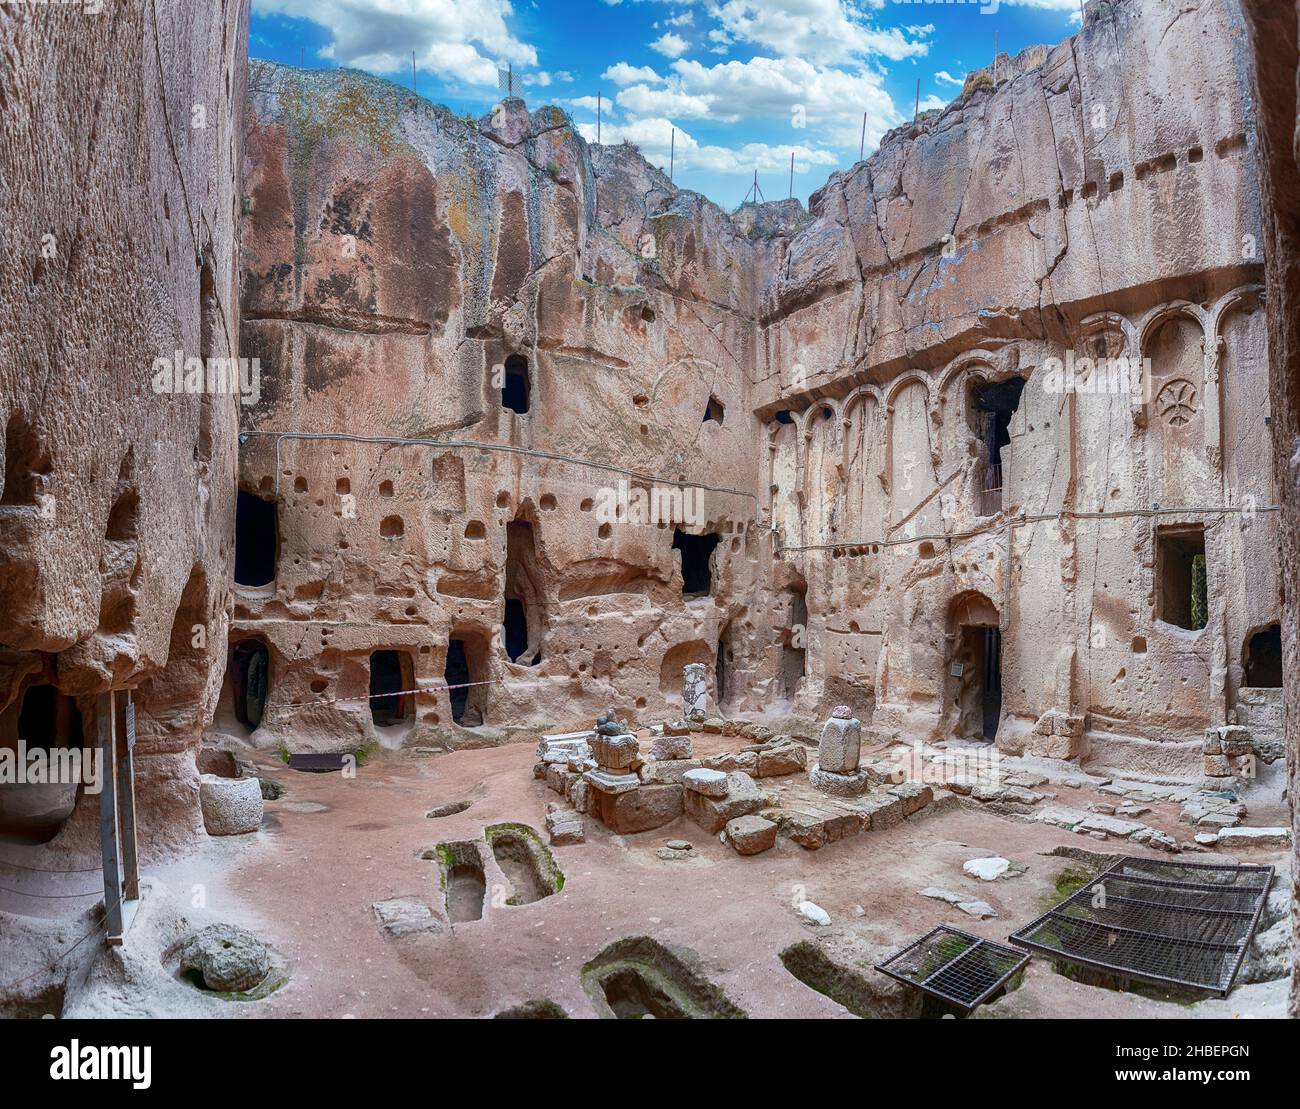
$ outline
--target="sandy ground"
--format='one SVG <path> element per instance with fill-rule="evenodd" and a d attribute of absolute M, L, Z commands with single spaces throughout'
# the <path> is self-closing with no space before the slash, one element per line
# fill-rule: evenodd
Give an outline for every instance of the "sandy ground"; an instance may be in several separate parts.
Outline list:
<path fill-rule="evenodd" d="M 996 940 L 1040 914 L 1057 876 L 1071 860 L 1043 855 L 1059 845 L 1137 854 L 1141 851 L 1113 839 L 1104 844 L 1054 828 L 961 809 L 918 815 L 890 830 L 859 835 L 811 853 L 785 840 L 765 854 L 746 859 L 684 819 L 657 831 L 619 837 L 587 818 L 587 843 L 552 849 L 567 879 L 562 891 L 526 906 L 505 906 L 510 889 L 501 872 L 490 866 L 484 917 L 438 933 L 385 938 L 370 907 L 374 901 L 411 896 L 442 912 L 438 864 L 420 855 L 440 842 L 481 838 L 486 824 L 522 821 L 544 834 L 544 806 L 558 797 L 532 776 L 533 750 L 529 743 L 426 757 L 382 751 L 350 777 L 292 771 L 268 754 L 254 756 L 286 790 L 282 799 L 267 802 L 263 828 L 255 835 L 212 841 L 202 857 L 157 872 L 172 892 L 203 897 L 207 914 L 254 928 L 288 957 L 292 978 L 264 1001 L 235 1005 L 240 1017 L 484 1017 L 529 999 L 550 998 L 576 1018 L 596 1015 L 579 979 L 582 965 L 613 940 L 644 934 L 697 955 L 704 973 L 752 1017 L 847 1017 L 847 1011 L 788 974 L 777 957 L 784 946 L 817 933 L 793 908 L 805 898 L 827 910 L 836 927 L 853 930 L 869 941 L 893 948 L 945 921 Z M 1042 1017 L 1191 1015 L 1186 1008 L 1072 984 L 1038 963 L 1006 1014 Z M 1216 1015 L 1273 1015 L 1285 990 L 1240 987 Z M 997 910 L 998 918 L 981 922 L 917 892 L 932 884 L 985 900 Z M 989 883 L 963 876 L 963 861 L 995 852 L 1026 868 L 1023 874 Z M 1188 839 L 1174 804 L 1158 803 L 1142 820 Z M 676 837 L 695 845 L 695 859 L 664 861 L 654 851 Z M 738 748 L 737 739 L 697 735 L 697 755 Z M 1089 790 L 1062 789 L 1059 801 L 1076 808 L 1106 797 Z M 474 802 L 460 814 L 429 820 L 428 809 L 465 798 Z M 801 790 L 794 777 L 761 780 L 767 790 Z M 1240 861 L 1282 863 L 1284 852 L 1259 850 Z"/>

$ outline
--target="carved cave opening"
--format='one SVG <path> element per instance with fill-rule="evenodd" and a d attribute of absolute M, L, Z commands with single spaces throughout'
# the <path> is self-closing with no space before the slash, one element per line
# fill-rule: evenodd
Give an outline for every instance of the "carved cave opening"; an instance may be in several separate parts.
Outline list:
<path fill-rule="evenodd" d="M 680 552 L 683 598 L 707 597 L 712 593 L 713 575 L 712 557 L 722 537 L 718 533 L 691 534 L 675 527 L 672 548 Z"/>
<path fill-rule="evenodd" d="M 523 355 L 515 354 L 508 357 L 505 362 L 501 393 L 501 403 L 503 407 L 517 414 L 526 414 L 530 411 L 531 401 L 531 386 L 528 361 Z"/>
<path fill-rule="evenodd" d="M 1246 643 L 1244 663 L 1244 685 L 1255 688 L 1282 688 L 1283 664 L 1280 624 L 1275 623 L 1250 635 Z"/>
<path fill-rule="evenodd" d="M 448 642 L 444 673 L 445 682 L 449 686 L 448 695 L 454 722 L 465 727 L 475 727 L 484 723 L 485 686 L 472 684 L 487 680 L 487 640 L 478 630 L 454 630 Z"/>
<path fill-rule="evenodd" d="M 0 745 L 17 752 L 20 740 L 28 751 L 52 752 L 85 747 L 82 718 L 74 699 L 62 693 L 52 684 L 39 683 L 27 686 L 21 697 L 0 713 Z M 75 781 L 44 782 L 16 781 L 0 784 L 0 842 L 38 844 L 47 842 L 55 836 L 69 817 L 75 805 L 78 788 Z"/>
<path fill-rule="evenodd" d="M 10 417 L 6 426 L 5 445 L 5 467 L 3 477 L 3 488 L 0 492 L 0 505 L 33 505 L 37 503 L 37 495 L 45 491 L 45 478 L 51 473 L 51 461 L 41 446 L 35 431 L 24 415 L 18 411 Z"/>
<path fill-rule="evenodd" d="M 237 494 L 234 580 L 237 584 L 258 587 L 270 584 L 275 578 L 278 549 L 277 507 L 275 502 L 242 489 Z"/>
<path fill-rule="evenodd" d="M 510 661 L 524 665 L 536 665 L 541 661 L 544 626 L 543 592 L 533 525 L 527 519 L 518 518 L 508 524 L 504 598 L 503 635 L 506 654 Z"/>
<path fill-rule="evenodd" d="M 987 459 L 982 489 L 983 499 L 981 515 L 995 514 L 1002 506 L 1003 474 L 1003 449 L 1010 444 L 1010 422 L 1019 405 L 1026 382 L 1024 377 L 1015 376 L 996 382 L 975 382 L 970 389 L 969 424 L 986 448 Z"/>
<path fill-rule="evenodd" d="M 944 679 L 948 694 L 948 704 L 951 715 L 951 734 L 956 738 L 991 742 L 996 739 L 1002 707 L 1001 636 L 997 610 L 983 594 L 972 593 L 958 597 L 949 609 L 948 632 L 949 651 Z"/>
<path fill-rule="evenodd" d="M 369 665 L 370 669 L 369 689 L 372 720 L 377 727 L 389 727 L 411 720 L 414 712 L 414 695 L 406 691 L 414 689 L 414 670 L 412 657 L 408 651 L 378 650 L 370 655 Z"/>
<path fill-rule="evenodd" d="M 235 643 L 231 650 L 228 671 L 232 683 L 234 711 L 237 719 L 252 732 L 262 724 L 270 685 L 270 668 L 269 651 L 265 643 L 255 639 L 246 639 Z"/>
<path fill-rule="evenodd" d="M 1156 617 L 1169 624 L 1188 630 L 1200 630 L 1206 626 L 1208 619 L 1208 572 L 1205 549 L 1205 534 L 1203 525 L 1160 528 L 1156 535 Z"/>

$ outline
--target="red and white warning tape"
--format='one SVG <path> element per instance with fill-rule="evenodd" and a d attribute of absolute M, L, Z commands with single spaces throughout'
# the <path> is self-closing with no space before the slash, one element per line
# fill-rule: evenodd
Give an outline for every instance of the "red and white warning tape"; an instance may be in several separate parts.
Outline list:
<path fill-rule="evenodd" d="M 286 707 L 297 709 L 326 705 L 357 702 L 367 702 L 375 699 L 408 695 L 433 694 L 448 690 L 505 683 L 504 678 L 482 681 L 419 687 L 412 689 L 350 697 L 338 697 L 298 703 Z"/>

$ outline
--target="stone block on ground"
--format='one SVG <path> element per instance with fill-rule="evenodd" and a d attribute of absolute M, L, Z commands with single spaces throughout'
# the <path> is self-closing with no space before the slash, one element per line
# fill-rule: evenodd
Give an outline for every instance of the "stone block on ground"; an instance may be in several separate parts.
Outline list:
<path fill-rule="evenodd" d="M 809 773 L 810 784 L 821 792 L 837 796 L 849 797 L 861 795 L 869 789 L 872 784 L 871 778 L 866 770 L 858 769 L 850 773 L 842 773 L 824 770 L 819 764 L 815 764 Z"/>
<path fill-rule="evenodd" d="M 579 813 L 585 813 L 589 811 L 590 799 L 592 788 L 590 784 L 583 775 L 577 775 L 569 784 L 566 790 L 566 797 L 572 807 Z"/>
<path fill-rule="evenodd" d="M 635 735 L 627 733 L 616 735 L 607 735 L 596 732 L 591 741 L 591 756 L 601 768 L 613 771 L 625 771 L 634 767 L 639 757 L 639 744 Z"/>
<path fill-rule="evenodd" d="M 756 774 L 758 769 L 759 757 L 756 752 L 749 751 L 736 753 L 728 753 L 703 759 L 703 764 L 706 768 L 726 772 L 739 771 L 750 774 Z"/>
<path fill-rule="evenodd" d="M 679 760 L 688 760 L 693 758 L 693 743 L 688 729 L 684 733 L 664 733 L 653 740 L 651 748 L 651 757 L 656 761 Z"/>
<path fill-rule="evenodd" d="M 585 828 L 582 815 L 574 809 L 552 802 L 547 805 L 545 821 L 550 843 L 554 846 L 565 846 L 585 842 Z"/>
<path fill-rule="evenodd" d="M 650 783 L 681 783 L 689 771 L 701 768 L 703 764 L 700 760 L 687 758 L 652 762 L 642 769 L 641 776 L 643 781 Z"/>
<path fill-rule="evenodd" d="M 257 778 L 224 778 L 208 774 L 200 775 L 200 806 L 205 828 L 209 835 L 218 836 L 244 834 L 257 831 L 261 824 L 264 810 L 261 786 Z"/>
<path fill-rule="evenodd" d="M 1250 827 L 1238 826 L 1219 830 L 1217 845 L 1222 848 L 1257 846 L 1262 847 L 1285 847 L 1291 843 L 1291 830 L 1286 827 Z"/>
<path fill-rule="evenodd" d="M 444 930 L 443 921 L 420 899 L 413 897 L 402 897 L 372 903 L 371 907 L 382 934 L 389 938 L 398 938 L 410 934 L 427 932 L 438 933 Z"/>
<path fill-rule="evenodd" d="M 227 993 L 246 992 L 260 984 L 270 971 L 272 961 L 269 949 L 256 935 L 236 926 L 222 923 L 207 926 L 184 940 L 179 950 L 181 974 L 192 973 L 199 975 L 207 989 Z"/>
<path fill-rule="evenodd" d="M 801 804 L 795 808 L 768 814 L 778 820 L 781 834 L 806 850 L 816 850 L 827 844 L 859 833 L 865 829 L 862 814 L 851 811 L 847 812 L 830 805 Z"/>
<path fill-rule="evenodd" d="M 888 788 L 887 792 L 899 799 L 902 804 L 904 817 L 910 816 L 924 808 L 933 801 L 933 791 L 930 786 L 919 782 L 905 782 Z"/>
<path fill-rule="evenodd" d="M 1115 836 L 1121 838 L 1126 838 L 1141 830 L 1146 826 L 1138 822 L 1118 818 L 1101 814 L 1091 814 L 1076 826 L 1075 832 L 1088 832 L 1099 831 L 1109 836 Z"/>
<path fill-rule="evenodd" d="M 741 855 L 755 855 L 772 848 L 775 844 L 778 828 L 777 824 L 760 816 L 751 814 L 729 820 L 725 826 L 725 833 L 728 843 Z"/>
<path fill-rule="evenodd" d="M 882 831 L 901 823 L 904 818 L 904 808 L 902 800 L 888 793 L 873 793 L 863 798 L 859 804 L 863 814 L 864 826 L 873 831 Z"/>
<path fill-rule="evenodd" d="M 998 915 L 991 905 L 980 899 L 971 898 L 964 894 L 958 893 L 935 887 L 929 887 L 920 891 L 922 896 L 943 901 L 957 908 L 963 912 L 977 919 L 993 919 Z"/>
<path fill-rule="evenodd" d="M 770 777 L 787 775 L 805 770 L 807 763 L 807 751 L 801 744 L 783 743 L 757 753 L 757 772 L 759 777 Z"/>
<path fill-rule="evenodd" d="M 688 788 L 685 792 L 685 815 L 706 831 L 715 834 L 722 830 L 728 821 L 737 817 L 751 814 L 767 806 L 768 798 L 747 774 L 737 772 L 727 775 L 727 795 L 721 798 L 712 798 Z"/>
<path fill-rule="evenodd" d="M 590 810 L 606 827 L 618 834 L 630 834 L 659 828 L 680 817 L 683 812 L 684 788 L 676 784 L 642 785 L 628 792 L 611 794 L 593 790 L 590 799 Z"/>
<path fill-rule="evenodd" d="M 993 881 L 1005 875 L 1010 870 L 1010 862 L 1005 858 L 998 856 L 989 856 L 969 860 L 963 864 L 963 870 L 968 876 L 985 881 Z"/>
<path fill-rule="evenodd" d="M 538 760 L 544 763 L 567 763 L 572 758 L 586 759 L 591 756 L 590 740 L 594 733 L 590 731 L 570 733 L 545 734 L 540 737 L 536 752 Z"/>
<path fill-rule="evenodd" d="M 726 796 L 728 788 L 727 774 L 723 771 L 710 768 L 698 768 L 686 772 L 683 776 L 683 784 L 688 791 L 694 792 L 710 798 L 722 798 Z"/>

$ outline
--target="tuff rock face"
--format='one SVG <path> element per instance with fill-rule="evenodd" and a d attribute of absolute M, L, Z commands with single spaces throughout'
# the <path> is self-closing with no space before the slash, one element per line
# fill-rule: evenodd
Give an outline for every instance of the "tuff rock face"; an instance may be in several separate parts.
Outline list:
<path fill-rule="evenodd" d="M 1094 3 L 1079 35 L 974 73 L 957 102 L 887 136 L 875 156 L 831 178 L 805 210 L 787 201 L 728 214 L 673 185 L 629 147 L 588 147 L 561 112 L 512 100 L 470 122 L 362 74 L 254 66 L 245 169 L 243 344 L 265 367 L 261 403 L 245 408 L 240 488 L 275 518 L 261 575 L 236 590 L 233 639 L 262 643 L 270 680 L 255 728 L 235 670 L 222 723 L 260 743 L 329 747 L 358 743 L 498 743 L 517 725 L 577 726 L 606 705 L 635 722 L 682 712 L 682 667 L 699 663 L 720 711 L 826 712 L 843 700 L 878 734 L 994 736 L 1002 747 L 1187 783 L 1238 769 L 1206 762 L 1205 729 L 1237 722 L 1238 701 L 1276 703 L 1262 660 L 1279 617 L 1256 161 L 1240 15 L 1230 4 Z M 461 693 L 394 697 L 373 713 L 366 695 L 471 682 Z M 643 515 L 640 494 L 685 494 L 673 515 Z M 1083 360 L 1126 356 L 1135 370 L 1113 362 L 1085 374 Z"/>
<path fill-rule="evenodd" d="M 0 422 L 6 440 L 0 479 L 0 744 L 95 745 L 97 693 L 133 690 L 137 711 L 137 793 L 140 851 L 145 862 L 172 853 L 202 833 L 194 752 L 213 711 L 223 671 L 234 516 L 239 396 L 154 391 L 155 358 L 227 358 L 239 354 L 237 222 L 247 30 L 246 3 L 223 6 L 117 5 L 92 14 L 79 5 L 17 5 L 0 16 L 0 55 L 5 58 L 0 125 Z M 0 829 L 99 864 L 98 798 L 76 791 L 36 816 L 17 785 L 0 785 Z"/>
<path fill-rule="evenodd" d="M 1260 114 L 1257 122 L 1264 249 L 1270 297 L 1267 308 L 1269 361 L 1269 400 L 1276 483 L 1280 504 L 1278 573 L 1286 584 L 1282 615 L 1282 642 L 1285 673 L 1293 677 L 1300 672 L 1300 602 L 1294 586 L 1300 574 L 1300 321 L 1293 307 L 1300 301 L 1300 117 L 1297 113 L 1297 78 L 1300 74 L 1297 29 L 1300 24 L 1300 5 L 1259 0 L 1243 0 L 1252 60 L 1251 87 Z M 1300 690 L 1293 679 L 1285 690 L 1285 739 L 1293 829 L 1292 842 L 1300 852 L 1300 811 L 1295 802 L 1300 784 Z M 1293 884 L 1289 910 L 1293 952 L 1300 948 L 1300 915 L 1296 910 Z M 1290 1015 L 1300 1017 L 1300 978 L 1293 968 Z"/>

